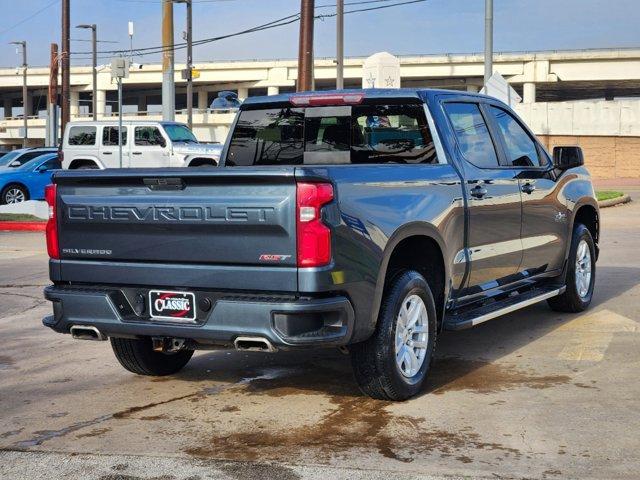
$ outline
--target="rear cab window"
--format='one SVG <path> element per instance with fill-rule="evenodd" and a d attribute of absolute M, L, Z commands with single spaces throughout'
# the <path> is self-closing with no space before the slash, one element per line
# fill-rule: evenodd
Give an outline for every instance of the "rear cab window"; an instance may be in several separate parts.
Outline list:
<path fill-rule="evenodd" d="M 279 108 L 254 109 L 241 111 L 231 139 L 225 166 L 275 165 L 370 164 L 396 163 L 409 164 L 438 164 L 438 157 L 422 104 L 404 104 L 367 104 L 361 105 L 308 107 L 302 108 L 286 106 Z"/>
<path fill-rule="evenodd" d="M 68 141 L 68 145 L 73 146 L 81 146 L 96 145 L 96 135 L 97 127 L 93 126 L 74 126 L 69 129 Z"/>

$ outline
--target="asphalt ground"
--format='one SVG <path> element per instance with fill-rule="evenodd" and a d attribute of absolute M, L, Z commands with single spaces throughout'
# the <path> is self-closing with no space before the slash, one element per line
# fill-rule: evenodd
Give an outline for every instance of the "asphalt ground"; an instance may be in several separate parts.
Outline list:
<path fill-rule="evenodd" d="M 582 314 L 558 314 L 542 303 L 463 332 L 446 332 L 440 336 L 434 369 L 420 397 L 398 404 L 372 400 L 360 394 L 352 377 L 348 357 L 337 351 L 285 352 L 269 355 L 228 351 L 198 352 L 182 372 L 172 378 L 141 378 L 121 369 L 107 342 L 76 341 L 42 327 L 41 320 L 51 309 L 42 297 L 42 288 L 48 284 L 46 250 L 41 233 L 0 233 L 0 478 L 80 478 L 105 480 L 229 478 L 233 479 L 364 478 L 639 478 L 640 466 L 640 192 L 634 190 L 635 203 L 602 210 L 602 240 L 595 295 L 591 309 Z"/>

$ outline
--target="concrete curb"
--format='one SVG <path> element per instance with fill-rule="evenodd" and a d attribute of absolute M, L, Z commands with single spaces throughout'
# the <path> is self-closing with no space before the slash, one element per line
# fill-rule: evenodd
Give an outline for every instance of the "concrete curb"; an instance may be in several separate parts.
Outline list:
<path fill-rule="evenodd" d="M 631 197 L 627 194 L 622 195 L 622 196 L 607 200 L 597 202 L 600 208 L 605 208 L 614 206 L 627 203 L 631 201 Z"/>
<path fill-rule="evenodd" d="M 44 231 L 46 227 L 46 222 L 28 221 L 29 222 L 11 221 L 0 221 L 0 231 Z"/>

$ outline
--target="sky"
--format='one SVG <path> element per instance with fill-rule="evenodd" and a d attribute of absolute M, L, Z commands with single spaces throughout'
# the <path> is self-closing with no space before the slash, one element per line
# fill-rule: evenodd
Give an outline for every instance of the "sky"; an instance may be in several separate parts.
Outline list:
<path fill-rule="evenodd" d="M 640 0 L 494 0 L 494 51 L 527 51 L 627 47 L 640 47 Z M 387 51 L 397 55 L 459 53 L 474 53 L 483 51 L 484 0 L 428 0 L 423 2 L 381 10 L 349 14 L 345 18 L 345 56 L 366 56 L 379 51 Z M 155 47 L 161 44 L 161 0 L 71 0 L 71 25 L 97 23 L 99 40 L 119 43 L 100 43 L 98 50 L 129 49 L 128 22 L 134 21 L 134 48 Z M 0 67 L 15 67 L 21 59 L 11 41 L 24 40 L 28 41 L 28 64 L 33 65 L 48 65 L 50 42 L 60 42 L 60 0 L 0 0 Z M 194 0 L 194 40 L 230 34 L 296 13 L 300 6 L 300 0 Z M 225 60 L 293 58 L 297 57 L 298 23 L 194 47 L 194 62 Z M 325 18 L 315 22 L 315 53 L 317 57 L 332 57 L 335 53 L 335 18 Z M 90 51 L 90 31 L 72 28 L 71 52 Z M 181 41 L 185 15 L 185 5 L 175 4 L 176 42 Z M 385 4 L 349 5 L 363 0 L 345 0 L 347 10 Z M 134 58 L 139 64 L 159 61 L 158 55 Z M 89 64 L 89 57 L 76 54 L 72 58 L 73 64 Z M 316 15 L 336 12 L 334 8 L 317 8 Z M 316 0 L 317 6 L 335 4 L 335 0 Z M 175 61 L 184 62 L 184 51 L 177 51 Z M 110 54 L 105 54 L 99 63 L 107 63 Z M 387 4 L 399 3 L 407 0 L 390 0 Z"/>

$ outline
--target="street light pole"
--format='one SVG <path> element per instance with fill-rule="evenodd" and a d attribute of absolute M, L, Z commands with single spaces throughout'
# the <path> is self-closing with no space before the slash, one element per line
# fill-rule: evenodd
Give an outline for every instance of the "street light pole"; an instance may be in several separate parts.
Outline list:
<path fill-rule="evenodd" d="M 337 40 L 336 45 L 337 49 L 336 56 L 337 71 L 336 88 L 339 90 L 344 89 L 344 0 L 337 0 L 337 14 L 336 18 Z"/>
<path fill-rule="evenodd" d="M 23 70 L 23 84 L 22 88 L 23 108 L 23 126 L 24 130 L 23 143 L 23 147 L 27 147 L 28 141 L 28 100 L 27 77 L 27 45 L 26 41 L 16 41 L 10 43 L 22 47 L 22 54 L 23 60 L 22 64 Z"/>
<path fill-rule="evenodd" d="M 493 0 L 485 0 L 485 47 L 484 58 L 484 84 L 486 86 L 493 73 Z"/>
<path fill-rule="evenodd" d="M 93 65 L 92 76 L 93 87 L 92 100 L 92 104 L 93 120 L 96 121 L 98 112 L 97 111 L 97 28 L 96 24 L 83 24 L 75 26 L 77 28 L 88 29 L 92 29 L 92 61 Z"/>

